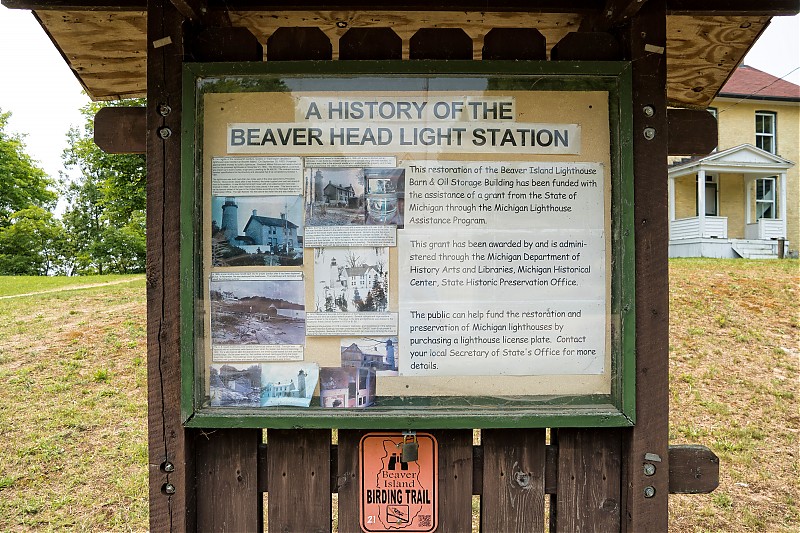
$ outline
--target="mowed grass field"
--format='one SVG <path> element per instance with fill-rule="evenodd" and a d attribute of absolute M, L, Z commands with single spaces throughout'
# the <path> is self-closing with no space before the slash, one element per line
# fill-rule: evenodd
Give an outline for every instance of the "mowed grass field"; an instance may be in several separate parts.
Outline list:
<path fill-rule="evenodd" d="M 0 531 L 144 531 L 148 530 L 147 478 L 145 281 L 143 276 L 101 278 L 0 278 Z M 733 531 L 794 532 L 800 530 L 799 396 L 800 390 L 800 281 L 798 261 L 674 260 L 670 264 L 670 438 L 672 443 L 704 444 L 712 449 L 721 459 L 721 486 L 711 495 L 670 495 L 670 531 L 675 533 Z"/>

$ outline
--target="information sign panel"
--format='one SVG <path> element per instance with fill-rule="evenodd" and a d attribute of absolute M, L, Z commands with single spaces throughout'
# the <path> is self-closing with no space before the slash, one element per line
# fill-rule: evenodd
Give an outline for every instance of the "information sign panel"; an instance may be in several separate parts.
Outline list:
<path fill-rule="evenodd" d="M 184 411 L 187 424 L 272 426 L 379 427 L 386 418 L 404 418 L 404 427 L 485 427 L 508 423 L 549 426 L 626 425 L 633 424 L 633 239 L 630 147 L 630 73 L 628 64 L 402 62 L 376 64 L 303 66 L 299 65 L 188 65 L 185 71 L 185 123 L 182 220 Z"/>
<path fill-rule="evenodd" d="M 400 532 L 428 533 L 436 530 L 438 523 L 438 443 L 430 433 L 407 435 L 400 433 L 368 433 L 362 437 L 359 447 L 360 522 L 362 530 L 369 533 Z M 404 446 L 415 446 L 416 459 L 403 462 L 403 450 Z"/>

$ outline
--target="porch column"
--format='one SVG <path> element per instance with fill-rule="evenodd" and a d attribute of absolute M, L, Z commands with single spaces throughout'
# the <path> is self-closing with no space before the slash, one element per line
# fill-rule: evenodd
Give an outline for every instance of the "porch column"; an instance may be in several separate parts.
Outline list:
<path fill-rule="evenodd" d="M 752 208 L 751 210 L 752 202 L 752 179 L 745 179 L 745 220 L 746 224 L 752 224 Z"/>
<path fill-rule="evenodd" d="M 697 176 L 697 201 L 698 223 L 699 235 L 701 239 L 704 238 L 705 232 L 705 188 L 706 174 L 704 169 L 699 169 Z"/>
<path fill-rule="evenodd" d="M 783 172 L 779 174 L 780 184 L 780 189 L 779 208 L 778 212 L 782 220 L 782 237 L 787 238 L 787 172 Z"/>
<path fill-rule="evenodd" d="M 671 177 L 668 180 L 668 197 L 669 215 L 669 219 L 671 222 L 675 220 L 675 179 Z"/>

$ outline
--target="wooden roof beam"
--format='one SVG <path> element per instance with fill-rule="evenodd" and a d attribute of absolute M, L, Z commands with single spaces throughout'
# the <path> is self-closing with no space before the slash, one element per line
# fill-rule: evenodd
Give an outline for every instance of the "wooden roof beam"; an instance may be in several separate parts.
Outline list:
<path fill-rule="evenodd" d="M 795 0 L 765 0 L 761 1 L 747 0 L 667 0 L 667 15 L 713 16 L 749 16 L 753 15 L 772 16 L 792 16 L 800 13 L 800 4 Z"/>
<path fill-rule="evenodd" d="M 350 10 L 365 9 L 374 10 L 437 11 L 487 11 L 500 12 L 504 11 L 574 13 L 602 13 L 601 9 L 610 3 L 622 8 L 621 13 L 637 11 L 645 1 L 627 0 L 506 0 L 495 2 L 488 9 L 485 0 L 463 0 L 456 2 L 415 0 L 405 3 L 378 3 L 367 0 L 352 0 L 341 4 L 323 3 L 318 1 L 300 0 L 290 2 L 275 0 L 208 0 L 208 10 L 278 10 L 282 11 L 301 10 Z M 762 0 L 757 2 L 752 0 L 667 0 L 667 14 L 672 15 L 704 15 L 737 16 L 757 15 L 768 16 L 788 16 L 800 13 L 800 7 L 796 0 Z M 0 0 L 1 5 L 14 9 L 74 11 L 145 11 L 148 0 Z M 175 0 L 182 3 L 198 2 L 198 0 Z"/>
<path fill-rule="evenodd" d="M 647 0 L 606 0 L 603 9 L 596 15 L 589 17 L 585 17 L 580 27 L 580 31 L 602 32 L 624 25 L 631 17 L 635 16 Z"/>
<path fill-rule="evenodd" d="M 318 1 L 298 0 L 294 2 L 275 0 L 207 0 L 208 10 L 253 11 L 267 10 L 274 11 L 323 10 L 386 10 L 421 11 L 491 11 L 495 12 L 520 11 L 563 13 L 587 13 L 597 11 L 602 0 L 504 0 L 496 2 L 488 10 L 485 0 L 463 0 L 459 2 L 414 0 L 406 3 L 377 3 L 366 0 L 351 0 L 340 4 L 322 3 Z M 0 0 L 0 4 L 13 9 L 74 11 L 88 10 L 93 11 L 146 10 L 147 0 Z M 169 0 L 186 16 L 183 10 L 192 8 L 180 4 L 197 4 L 202 0 Z"/>
<path fill-rule="evenodd" d="M 191 22 L 196 24 L 203 20 L 208 10 L 208 2 L 205 0 L 169 0 L 172 4 L 181 15 Z"/>

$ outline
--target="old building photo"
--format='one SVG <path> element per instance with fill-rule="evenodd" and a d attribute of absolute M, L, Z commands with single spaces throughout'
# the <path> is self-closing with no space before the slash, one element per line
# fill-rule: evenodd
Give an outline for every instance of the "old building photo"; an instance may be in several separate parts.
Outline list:
<path fill-rule="evenodd" d="M 275 406 L 279 405 L 309 407 L 319 376 L 319 368 L 317 363 L 278 363 L 264 364 L 262 373 L 261 406 Z"/>
<path fill-rule="evenodd" d="M 365 223 L 365 168 L 307 168 L 306 173 L 306 225 L 311 226 L 338 226 Z"/>
<path fill-rule="evenodd" d="M 373 369 L 380 375 L 397 375 L 398 367 L 398 337 L 359 337 L 357 338 L 342 338 L 340 343 L 341 355 L 341 366 L 346 367 L 353 367 L 357 368 L 364 367 Z"/>
<path fill-rule="evenodd" d="M 265 196 L 247 197 L 220 196 L 212 198 L 212 260 L 214 266 L 272 266 L 301 265 L 303 257 L 303 201 L 301 196 Z"/>
<path fill-rule="evenodd" d="M 210 365 L 209 391 L 210 406 L 259 407 L 261 399 L 261 364 L 241 365 L 223 364 L 223 365 Z"/>
<path fill-rule="evenodd" d="M 320 372 L 320 406 L 331 408 L 362 408 L 370 405 L 375 401 L 376 387 L 375 370 L 363 367 L 359 368 L 349 367 L 342 368 L 336 367 L 321 367 Z"/>
<path fill-rule="evenodd" d="M 353 247 L 349 248 L 321 248 L 315 250 L 314 284 L 315 288 L 315 309 L 319 312 L 387 312 L 389 304 L 389 280 L 388 263 L 389 259 L 388 248 L 380 247 Z"/>
<path fill-rule="evenodd" d="M 254 345 L 279 344 L 302 345 L 305 339 L 305 317 L 304 290 L 302 280 L 276 280 L 210 281 L 211 333 L 213 345 Z"/>

